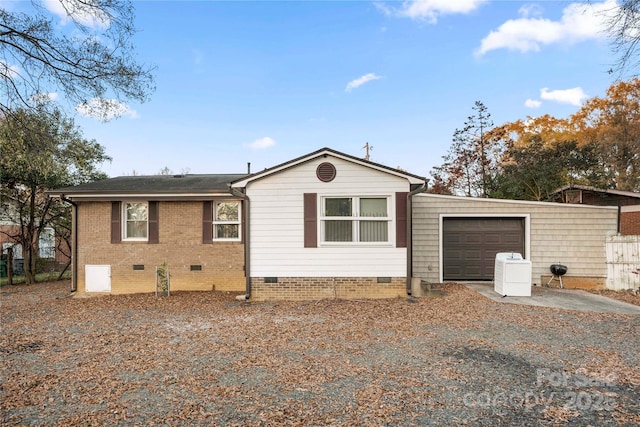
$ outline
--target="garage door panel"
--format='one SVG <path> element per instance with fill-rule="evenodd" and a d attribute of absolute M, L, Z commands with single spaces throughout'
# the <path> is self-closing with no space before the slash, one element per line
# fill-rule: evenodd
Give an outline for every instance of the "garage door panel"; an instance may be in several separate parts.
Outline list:
<path fill-rule="evenodd" d="M 462 257 L 463 260 L 472 261 L 477 261 L 481 259 L 482 259 L 482 252 L 479 248 L 478 250 L 467 250 L 463 252 Z"/>
<path fill-rule="evenodd" d="M 503 240 L 505 244 L 511 244 L 515 246 L 516 248 L 523 243 L 522 242 L 522 233 L 506 233 L 504 234 L 504 238 Z"/>
<path fill-rule="evenodd" d="M 515 252 L 524 253 L 524 218 L 510 217 L 512 218 L 452 217 L 443 219 L 443 280 L 493 280 L 495 256 L 497 252 Z"/>
<path fill-rule="evenodd" d="M 486 234 L 483 243 L 491 245 L 496 245 L 497 243 L 498 245 L 501 240 L 501 236 L 496 234 L 490 233 L 492 234 Z"/>
<path fill-rule="evenodd" d="M 470 233 L 464 236 L 462 240 L 468 245 L 481 245 L 482 243 L 482 235 L 483 234 L 474 232 L 475 233 Z"/>

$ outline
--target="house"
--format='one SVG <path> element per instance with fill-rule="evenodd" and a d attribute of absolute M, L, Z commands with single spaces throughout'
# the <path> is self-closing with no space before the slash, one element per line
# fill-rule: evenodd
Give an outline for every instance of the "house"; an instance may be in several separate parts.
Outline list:
<path fill-rule="evenodd" d="M 39 260 L 38 272 L 60 271 L 69 263 L 71 251 L 66 242 L 62 237 L 56 234 L 54 229 L 46 226 L 40 234 L 38 241 L 38 251 L 37 255 Z M 21 225 L 9 220 L 0 220 L 0 241 L 1 255 L 3 263 L 7 256 L 9 247 L 13 250 L 13 260 L 12 264 L 13 272 L 20 275 L 24 274 L 24 261 L 22 244 L 15 239 L 20 233 Z M 4 269 L 0 271 L 0 277 L 5 277 L 7 273 Z"/>
<path fill-rule="evenodd" d="M 600 206 L 615 206 L 619 207 L 619 217 L 618 232 L 623 235 L 640 235 L 640 193 L 636 192 L 607 189 L 599 189 L 589 186 L 573 184 L 557 189 L 554 193 L 556 202 L 562 203 L 591 205 Z"/>
<path fill-rule="evenodd" d="M 532 283 L 545 286 L 551 278 L 550 265 L 558 262 L 569 267 L 563 283 L 566 287 L 599 288 L 607 286 L 606 237 L 617 233 L 618 207 L 444 196 L 424 193 L 426 178 L 325 148 L 254 174 L 147 176 L 118 177 L 49 192 L 50 196 L 65 199 L 73 205 L 73 248 L 74 258 L 72 288 L 79 293 L 123 293 L 154 292 L 156 284 L 156 267 L 168 264 L 172 290 L 217 290 L 238 292 L 250 300 L 344 298 L 382 298 L 407 296 L 416 282 L 492 281 L 496 252 L 519 252 L 532 263 Z"/>
<path fill-rule="evenodd" d="M 155 290 L 156 267 L 166 262 L 170 272 L 172 290 L 220 290 L 244 292 L 251 300 L 335 298 L 376 298 L 406 296 L 411 277 L 411 198 L 426 187 L 426 178 L 325 148 L 254 174 L 149 176 L 119 177 L 49 192 L 50 196 L 63 198 L 73 204 L 73 289 L 81 293 L 122 293 L 151 292 Z"/>
<path fill-rule="evenodd" d="M 493 279 L 495 254 L 499 252 L 516 252 L 532 262 L 532 284 L 546 285 L 551 278 L 550 264 L 559 263 L 568 266 L 568 273 L 563 277 L 564 287 L 593 288 L 604 288 L 607 283 L 607 259 L 605 251 L 605 242 L 608 236 L 615 234 L 617 225 L 617 207 L 562 204 L 550 202 L 539 202 L 447 196 L 423 193 L 413 197 L 413 275 L 429 282 L 436 283 L 451 281 L 487 281 Z"/>

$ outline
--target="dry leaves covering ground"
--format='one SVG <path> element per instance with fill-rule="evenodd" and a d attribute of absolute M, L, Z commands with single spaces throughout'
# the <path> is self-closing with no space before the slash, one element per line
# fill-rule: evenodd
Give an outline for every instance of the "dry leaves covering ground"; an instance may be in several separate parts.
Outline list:
<path fill-rule="evenodd" d="M 178 293 L 166 298 L 150 295 L 112 296 L 87 299 L 69 298 L 68 282 L 1 288 L 0 380 L 1 421 L 3 425 L 218 425 L 222 426 L 297 425 L 572 425 L 637 425 L 640 421 L 640 316 L 575 312 L 493 302 L 458 284 L 445 285 L 443 298 L 366 301 L 323 300 L 315 302 L 245 303 L 234 301 L 234 295 L 219 293 Z"/>
<path fill-rule="evenodd" d="M 622 290 L 618 291 L 610 290 L 590 290 L 590 292 L 596 294 L 628 303 L 640 306 L 640 291 L 636 290 Z"/>

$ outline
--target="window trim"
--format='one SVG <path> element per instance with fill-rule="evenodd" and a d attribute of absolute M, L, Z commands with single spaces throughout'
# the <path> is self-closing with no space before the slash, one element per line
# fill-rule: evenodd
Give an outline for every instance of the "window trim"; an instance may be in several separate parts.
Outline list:
<path fill-rule="evenodd" d="M 372 195 L 365 194 L 353 195 L 335 195 L 322 195 L 318 204 L 318 222 L 319 246 L 358 246 L 393 247 L 395 240 L 395 212 L 393 195 L 374 194 Z M 352 240 L 340 242 L 328 241 L 325 240 L 325 223 L 332 220 L 341 221 L 351 221 L 352 225 Z M 387 240 L 382 242 L 368 241 L 360 241 L 360 222 L 370 222 L 368 221 L 387 222 Z M 361 199 L 386 199 L 386 217 L 361 217 L 358 212 Z M 327 199 L 346 198 L 351 199 L 352 203 L 352 211 L 357 210 L 350 216 L 324 216 Z"/>
<path fill-rule="evenodd" d="M 242 204 L 241 200 L 233 199 L 222 199 L 220 200 L 214 200 L 212 204 L 212 220 L 211 224 L 212 236 L 212 241 L 217 242 L 242 242 Z M 238 221 L 220 221 L 216 220 L 217 206 L 222 203 L 238 203 Z M 215 229 L 217 225 L 238 225 L 238 238 L 217 238 Z"/>
<path fill-rule="evenodd" d="M 133 242 L 149 242 L 149 201 L 123 201 L 121 205 L 121 219 L 122 241 Z M 127 213 L 127 205 L 134 204 L 144 204 L 146 207 L 146 237 L 127 237 L 127 226 L 128 222 Z"/>

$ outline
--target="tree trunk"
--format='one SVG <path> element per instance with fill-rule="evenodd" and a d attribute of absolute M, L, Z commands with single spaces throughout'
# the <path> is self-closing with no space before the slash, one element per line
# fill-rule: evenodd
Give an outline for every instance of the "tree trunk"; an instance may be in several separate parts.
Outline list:
<path fill-rule="evenodd" d="M 25 275 L 25 280 L 26 284 L 35 284 L 36 267 L 35 269 L 37 250 L 37 234 L 35 228 L 36 188 L 32 187 L 30 194 L 29 220 L 27 225 L 26 236 L 26 245 L 23 245 L 24 265 L 23 267 Z"/>
<path fill-rule="evenodd" d="M 9 247 L 7 250 L 7 260 L 6 258 L 7 266 L 7 281 L 8 285 L 13 285 L 13 247 Z"/>

